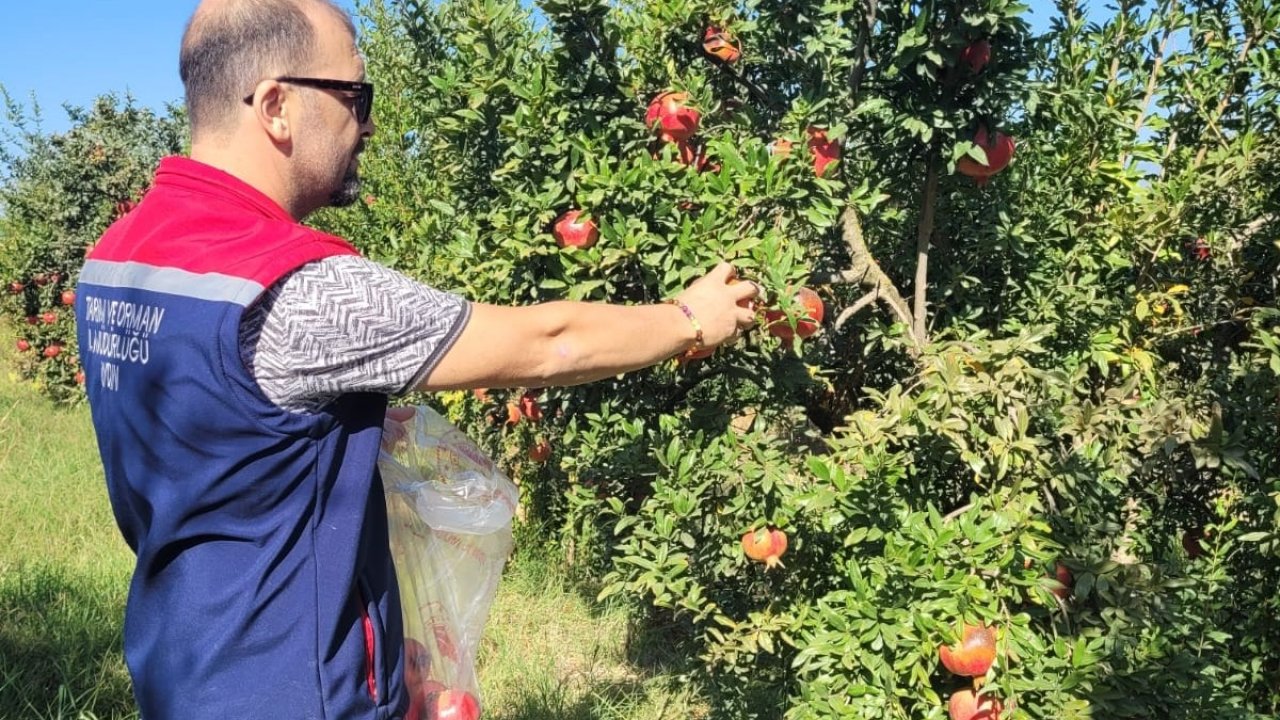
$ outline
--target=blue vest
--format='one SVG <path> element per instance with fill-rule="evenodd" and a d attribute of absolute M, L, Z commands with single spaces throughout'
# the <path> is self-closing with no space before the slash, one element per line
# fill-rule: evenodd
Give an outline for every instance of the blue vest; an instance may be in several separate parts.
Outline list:
<path fill-rule="evenodd" d="M 92 415 L 116 523 L 137 557 L 124 623 L 125 655 L 143 720 L 354 719 L 391 720 L 407 705 L 404 687 L 402 616 L 388 541 L 384 497 L 376 464 L 387 397 L 369 394 L 349 394 L 315 415 L 284 411 L 265 398 L 241 360 L 237 336 L 243 311 L 284 274 L 309 261 L 356 251 L 345 242 L 299 225 L 267 197 L 231 176 L 189 159 L 169 158 L 161 163 L 154 185 L 139 205 L 111 227 L 88 257 L 77 288 L 76 309 L 79 343 Z"/>

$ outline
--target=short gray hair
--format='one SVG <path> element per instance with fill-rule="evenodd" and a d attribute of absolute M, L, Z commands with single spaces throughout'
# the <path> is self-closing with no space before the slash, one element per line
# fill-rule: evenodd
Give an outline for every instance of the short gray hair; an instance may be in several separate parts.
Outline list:
<path fill-rule="evenodd" d="M 342 19 L 354 38 L 356 29 L 348 13 L 330 0 L 223 0 L 205 3 L 188 22 L 182 41 L 179 64 L 192 134 L 207 130 L 215 131 L 226 125 L 245 96 L 263 79 L 294 73 L 311 61 L 317 50 L 317 33 L 302 3 L 311 2 L 330 9 Z"/>

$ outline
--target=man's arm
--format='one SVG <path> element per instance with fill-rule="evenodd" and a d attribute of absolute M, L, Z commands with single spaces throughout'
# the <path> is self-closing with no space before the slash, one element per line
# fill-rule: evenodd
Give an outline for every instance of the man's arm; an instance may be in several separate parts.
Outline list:
<path fill-rule="evenodd" d="M 554 302 L 517 308 L 472 303 L 470 317 L 456 341 L 416 389 L 430 391 L 484 387 L 539 387 L 581 384 L 652 365 L 690 349 L 696 338 L 694 325 L 679 307 L 667 304 L 634 306 L 573 302 Z M 754 325 L 754 312 L 736 303 L 756 298 L 758 287 L 748 282 L 730 284 L 734 269 L 724 262 L 677 297 L 692 311 L 703 332 L 703 347 L 715 347 Z"/>

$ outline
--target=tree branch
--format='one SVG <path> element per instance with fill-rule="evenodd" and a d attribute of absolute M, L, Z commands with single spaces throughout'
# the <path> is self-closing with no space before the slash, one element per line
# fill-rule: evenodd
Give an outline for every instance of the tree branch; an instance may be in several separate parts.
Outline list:
<path fill-rule="evenodd" d="M 870 58 L 868 47 L 869 40 L 874 27 L 877 11 L 877 0 L 866 0 L 865 11 L 860 23 L 859 33 L 853 55 L 856 61 L 850 71 L 849 80 L 853 105 L 857 107 L 857 101 L 867 64 Z"/>
<path fill-rule="evenodd" d="M 866 244 L 861 224 L 856 209 L 850 204 L 842 215 L 842 236 L 849 250 L 852 264 L 848 270 L 837 273 L 812 274 L 809 281 L 813 284 L 856 284 L 868 288 L 869 292 L 841 314 L 838 326 L 875 301 L 880 301 L 902 323 L 910 329 L 914 324 L 911 309 L 892 281 L 882 270 L 872 256 Z M 913 355 L 919 353 L 919 344 L 912 335 L 914 348 Z"/>
<path fill-rule="evenodd" d="M 1172 33 L 1172 27 L 1166 27 L 1164 34 L 1158 47 L 1157 54 L 1145 90 L 1144 96 L 1139 113 L 1133 125 L 1133 130 L 1135 142 L 1145 122 L 1148 110 L 1155 94 L 1158 79 L 1165 57 L 1167 45 Z M 1126 167 L 1133 153 L 1127 151 L 1121 158 L 1120 167 Z M 1169 12 L 1175 11 L 1177 5 L 1177 1 L 1170 3 Z"/>
<path fill-rule="evenodd" d="M 729 76 L 732 80 L 744 87 L 758 104 L 777 111 L 781 108 L 774 102 L 754 83 L 736 70 L 728 63 L 707 51 L 701 42 L 689 43 L 692 50 L 714 65 L 722 72 Z"/>
<path fill-rule="evenodd" d="M 1221 136 L 1221 132 L 1216 128 L 1234 95 L 1234 85 L 1227 88 L 1214 113 L 1209 119 L 1205 130 L 1201 137 L 1201 144 L 1193 163 L 1192 168 L 1199 168 L 1206 156 L 1208 147 L 1205 143 L 1211 130 Z M 1255 35 L 1251 34 L 1246 38 L 1236 59 L 1236 65 L 1232 67 L 1228 76 L 1233 84 L 1240 64 L 1246 60 L 1255 40 Z"/>
<path fill-rule="evenodd" d="M 927 315 L 928 265 L 930 245 L 934 226 L 939 174 L 939 152 L 935 149 L 930 151 L 917 238 L 917 265 L 915 279 L 914 301 L 912 307 L 914 318 L 913 334 L 918 346 L 923 346 L 927 341 Z"/>
<path fill-rule="evenodd" d="M 835 325 L 837 329 L 842 329 L 847 322 L 859 312 L 876 301 L 879 297 L 879 288 L 877 287 L 866 294 L 852 305 L 845 309 L 837 319 Z"/>

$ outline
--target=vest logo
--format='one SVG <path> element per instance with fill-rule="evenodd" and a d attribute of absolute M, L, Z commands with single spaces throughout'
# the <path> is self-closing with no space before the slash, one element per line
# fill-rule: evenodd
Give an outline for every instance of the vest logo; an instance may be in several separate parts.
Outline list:
<path fill-rule="evenodd" d="M 150 359 L 150 342 L 152 337 L 159 334 L 166 312 L 165 306 L 106 299 L 91 295 L 85 297 L 85 320 L 100 327 L 87 327 L 88 354 L 99 362 L 100 385 L 106 390 L 119 391 L 120 363 L 148 364 Z"/>

